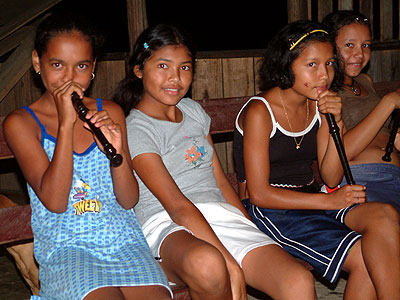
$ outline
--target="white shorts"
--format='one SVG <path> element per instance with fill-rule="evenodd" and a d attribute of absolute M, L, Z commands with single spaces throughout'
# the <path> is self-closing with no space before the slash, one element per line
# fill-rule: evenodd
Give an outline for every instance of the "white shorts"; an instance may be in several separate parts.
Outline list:
<path fill-rule="evenodd" d="M 259 247 L 272 244 L 280 246 L 269 237 L 258 229 L 254 223 L 245 217 L 241 211 L 235 207 L 227 203 L 201 203 L 195 204 L 208 222 L 215 233 L 227 250 L 228 250 L 241 267 L 242 260 L 248 252 Z M 166 211 L 164 211 L 154 215 L 143 224 L 142 229 L 153 254 L 157 259 L 160 259 L 160 248 L 164 240 L 168 235 L 180 230 L 184 230 L 191 233 L 188 229 L 173 222 Z"/>

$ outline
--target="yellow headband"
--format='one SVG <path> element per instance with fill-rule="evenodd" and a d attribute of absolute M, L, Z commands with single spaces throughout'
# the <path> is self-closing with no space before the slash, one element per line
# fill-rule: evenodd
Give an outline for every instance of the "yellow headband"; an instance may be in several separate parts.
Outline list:
<path fill-rule="evenodd" d="M 294 49 L 301 41 L 309 35 L 316 32 L 322 32 L 326 34 L 328 34 L 328 32 L 324 30 L 320 29 L 315 29 L 317 30 L 314 30 L 305 34 L 294 43 L 292 43 L 290 48 L 289 49 L 290 51 Z"/>

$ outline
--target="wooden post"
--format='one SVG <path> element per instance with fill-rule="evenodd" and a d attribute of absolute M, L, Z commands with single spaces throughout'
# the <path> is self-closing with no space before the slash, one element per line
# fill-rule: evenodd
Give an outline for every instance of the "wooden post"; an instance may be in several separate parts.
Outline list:
<path fill-rule="evenodd" d="M 311 0 L 287 0 L 288 19 L 288 23 L 298 20 L 305 19 L 311 19 Z"/>
<path fill-rule="evenodd" d="M 392 40 L 393 38 L 393 17 L 392 13 L 393 9 L 393 2 L 390 0 L 381 0 L 380 3 L 380 39 L 381 41 L 388 40 Z"/>
<path fill-rule="evenodd" d="M 338 3 L 338 9 L 341 10 L 353 10 L 353 0 L 339 0 Z"/>
<path fill-rule="evenodd" d="M 321 22 L 325 16 L 332 12 L 333 10 L 333 1 L 319 0 L 318 1 L 318 21 Z"/>
<path fill-rule="evenodd" d="M 371 25 L 371 33 L 372 39 L 374 39 L 373 20 L 374 19 L 373 12 L 373 1 L 369 0 L 360 0 L 359 4 L 360 12 L 361 13 L 368 17 Z"/>
<path fill-rule="evenodd" d="M 148 27 L 147 15 L 146 10 L 146 5 L 145 0 L 126 0 L 127 12 L 127 21 L 128 25 L 129 39 L 130 53 L 132 53 L 134 44 L 135 44 L 136 40 L 143 30 Z"/>

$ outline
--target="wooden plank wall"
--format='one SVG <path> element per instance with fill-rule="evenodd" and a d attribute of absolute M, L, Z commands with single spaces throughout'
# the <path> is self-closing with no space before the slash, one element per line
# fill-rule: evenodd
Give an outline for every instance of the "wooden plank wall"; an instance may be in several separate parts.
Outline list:
<path fill-rule="evenodd" d="M 393 2 L 389 0 L 374 1 L 358 0 L 338 0 L 334 1 L 322 0 L 288 0 L 289 21 L 306 17 L 312 17 L 316 10 L 310 6 L 317 5 L 318 9 L 316 18 L 320 19 L 333 9 L 351 9 L 355 6 L 355 2 L 359 1 L 357 7 L 373 21 L 373 9 L 373 5 L 379 5 L 379 18 L 381 22 L 373 32 L 378 32 L 376 39 L 373 43 L 373 51 L 368 71 L 375 82 L 400 80 L 400 61 L 399 24 L 394 24 L 394 19 L 398 23 L 399 17 L 393 19 L 394 15 L 400 16 L 399 11 L 393 12 Z M 196 70 L 191 91 L 193 99 L 205 99 L 254 95 L 259 92 L 257 86 L 258 76 L 257 71 L 264 50 L 249 50 L 247 51 L 224 51 L 199 53 L 196 63 Z M 110 98 L 116 85 L 125 75 L 125 65 L 126 57 L 123 53 L 98 62 L 95 79 L 90 90 L 90 96 L 100 96 L 104 98 Z M 4 115 L 17 108 L 28 104 L 40 95 L 40 89 L 34 83 L 35 74 L 30 70 L 22 78 L 0 104 L 0 115 Z M 226 172 L 233 172 L 234 168 L 232 157 L 232 141 L 216 143 L 217 151 Z M 0 189 L 21 189 L 20 185 L 11 174 L 2 174 L 0 178 Z M 6 173 L 6 170 L 0 168 L 0 173 Z"/>
<path fill-rule="evenodd" d="M 192 87 L 192 98 L 197 99 L 221 98 L 253 95 L 259 92 L 257 85 L 258 78 L 257 71 L 261 58 L 262 50 L 258 53 L 252 53 L 256 56 L 211 58 L 199 58 L 196 62 L 196 71 Z M 90 89 L 90 96 L 100 96 L 106 99 L 111 97 L 116 85 L 125 75 L 125 59 L 99 61 L 96 70 L 96 76 Z M 15 109 L 28 104 L 39 96 L 42 90 L 33 83 L 36 76 L 31 69 L 22 78 L 0 104 L 0 115 L 4 115 Z M 375 82 L 396 80 L 400 80 L 400 50 L 394 49 L 390 50 L 380 50 L 373 52 L 369 70 Z M 225 171 L 230 173 L 234 171 L 232 155 L 232 141 L 216 143 L 216 149 Z M 16 174 L 11 173 L 0 175 L 0 189 L 21 190 L 21 180 L 16 178 Z M 5 170 L 0 168 L 0 173 L 9 173 Z M 7 164 L 4 168 L 11 168 Z"/>
<path fill-rule="evenodd" d="M 192 86 L 192 98 L 197 100 L 202 99 L 219 98 L 223 98 L 254 95 L 259 92 L 257 87 L 258 75 L 257 71 L 261 57 L 261 51 L 253 56 L 247 57 L 243 54 L 239 54 L 239 57 L 232 57 L 198 58 L 196 61 L 195 74 Z M 215 147 L 225 172 L 231 173 L 234 172 L 234 168 L 232 146 L 232 141 L 215 143 Z"/>
<path fill-rule="evenodd" d="M 287 0 L 288 16 L 288 23 L 300 19 L 308 19 L 316 21 L 321 21 L 326 15 L 332 11 L 343 10 L 355 10 L 360 12 L 368 17 L 373 27 L 373 38 L 380 41 L 397 40 L 399 39 L 399 2 L 391 0 L 381 0 L 377 1 L 371 0 Z"/>

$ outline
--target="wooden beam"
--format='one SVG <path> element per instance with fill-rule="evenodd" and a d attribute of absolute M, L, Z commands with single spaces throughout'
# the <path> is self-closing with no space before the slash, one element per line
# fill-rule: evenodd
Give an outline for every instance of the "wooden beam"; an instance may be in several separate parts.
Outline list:
<path fill-rule="evenodd" d="M 299 20 L 304 19 L 311 19 L 311 17 L 309 14 L 309 5 L 310 0 L 287 0 L 288 19 L 288 23 Z"/>
<path fill-rule="evenodd" d="M 392 40 L 393 38 L 393 17 L 392 13 L 393 9 L 393 2 L 390 0 L 381 0 L 380 3 L 380 39 L 381 41 L 388 40 Z"/>
<path fill-rule="evenodd" d="M 21 43 L 17 49 L 13 52 L 6 62 L 1 65 L 0 70 L 0 103 L 14 86 L 31 66 L 31 55 L 33 47 L 35 32 L 35 27 L 32 26 L 27 36 Z"/>
<path fill-rule="evenodd" d="M 127 10 L 127 19 L 129 36 L 129 40 L 130 52 L 132 53 L 135 42 L 138 37 L 148 25 L 147 17 L 146 6 L 145 0 L 126 0 Z"/>
<path fill-rule="evenodd" d="M 318 0 L 318 20 L 320 23 L 325 16 L 333 11 L 333 5 L 332 1 L 320 0 Z"/>
<path fill-rule="evenodd" d="M 359 0 L 359 4 L 360 12 L 361 13 L 368 17 L 371 25 L 371 29 L 372 41 L 373 39 L 374 41 L 373 19 L 374 21 L 373 10 L 373 1 L 369 0 Z"/>
<path fill-rule="evenodd" d="M 18 46 L 20 45 L 21 41 L 25 39 L 27 35 L 30 31 L 30 28 L 25 26 L 21 28 L 12 34 L 8 36 L 2 40 L 0 40 L 0 56 L 1 56 L 14 49 Z"/>
<path fill-rule="evenodd" d="M 353 10 L 353 0 L 338 0 L 338 10 Z"/>
<path fill-rule="evenodd" d="M 62 0 L 43 0 L 39 1 L 35 0 L 19 0 L 17 1 L 0 1 L 0 19 L 3 24 L 0 24 L 0 41 L 26 24 Z"/>
<path fill-rule="evenodd" d="M 0 56 L 1 56 L 19 46 L 23 40 L 25 40 L 28 36 L 28 35 L 32 34 L 32 29 L 36 31 L 36 29 L 39 25 L 48 15 L 49 14 L 47 14 L 40 18 L 39 18 L 33 23 L 28 26 L 24 26 L 19 29 L 6 37 L 2 40 L 0 40 Z"/>

